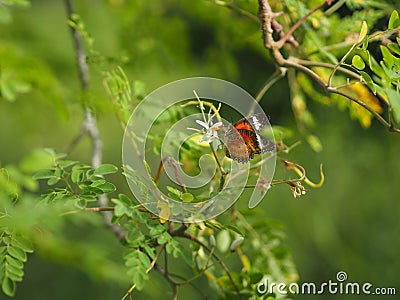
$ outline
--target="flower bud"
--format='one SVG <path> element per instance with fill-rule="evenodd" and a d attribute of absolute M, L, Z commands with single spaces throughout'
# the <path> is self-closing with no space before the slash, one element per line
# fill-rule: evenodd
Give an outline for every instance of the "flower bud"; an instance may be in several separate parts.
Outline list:
<path fill-rule="evenodd" d="M 237 248 L 237 247 L 241 245 L 244 240 L 244 237 L 240 236 L 237 238 L 231 243 L 230 249 L 233 253 Z"/>

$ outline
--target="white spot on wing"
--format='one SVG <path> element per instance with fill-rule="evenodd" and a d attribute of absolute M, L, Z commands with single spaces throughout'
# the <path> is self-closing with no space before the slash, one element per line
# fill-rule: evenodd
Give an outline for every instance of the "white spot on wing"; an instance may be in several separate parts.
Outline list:
<path fill-rule="evenodd" d="M 261 124 L 256 116 L 250 116 L 251 123 L 254 127 L 255 130 L 258 131 L 263 127 L 263 124 Z"/>
<path fill-rule="evenodd" d="M 258 134 L 256 134 L 257 141 L 260 149 L 263 150 L 264 146 L 264 144 L 260 135 Z"/>

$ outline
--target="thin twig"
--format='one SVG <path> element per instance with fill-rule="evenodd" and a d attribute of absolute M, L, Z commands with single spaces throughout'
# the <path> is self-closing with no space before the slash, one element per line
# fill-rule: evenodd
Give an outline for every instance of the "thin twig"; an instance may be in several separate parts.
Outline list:
<path fill-rule="evenodd" d="M 177 298 L 177 288 L 179 284 L 174 281 L 174 280 L 170 278 L 170 274 L 163 269 L 159 264 L 156 264 L 155 267 L 157 271 L 161 273 L 170 285 L 172 290 L 172 300 L 176 300 Z"/>
<path fill-rule="evenodd" d="M 336 0 L 325 0 L 324 2 L 314 8 L 296 22 L 287 32 L 277 43 L 277 48 L 281 48 L 292 35 L 296 29 L 308 19 L 308 17 L 325 6 L 331 5 L 332 2 Z"/>
<path fill-rule="evenodd" d="M 237 12 L 242 15 L 247 17 L 256 22 L 258 22 L 258 18 L 254 15 L 229 2 L 225 2 L 220 0 L 214 0 L 214 2 L 218 5 L 226 7 L 232 10 Z"/>
<path fill-rule="evenodd" d="M 190 240 L 198 244 L 208 251 L 221 266 L 222 268 L 226 273 L 232 285 L 235 290 L 237 297 L 239 300 L 243 299 L 240 293 L 239 289 L 234 280 L 230 271 L 223 261 L 221 259 L 214 251 L 201 241 L 194 236 L 186 232 L 184 232 L 180 235 L 176 235 L 174 236 L 185 238 Z"/>
<path fill-rule="evenodd" d="M 62 151 L 64 152 L 62 153 L 68 153 L 73 150 L 80 141 L 87 133 L 84 129 L 83 127 L 82 127 L 79 133 L 73 138 L 71 142 L 64 147 Z"/>
<path fill-rule="evenodd" d="M 114 207 L 89 207 L 91 208 L 86 208 L 83 210 L 88 211 L 96 212 L 107 211 L 114 211 Z"/>
<path fill-rule="evenodd" d="M 334 69 L 335 65 L 328 63 L 315 61 L 311 61 L 295 58 L 297 57 L 289 57 L 288 60 L 290 60 L 300 64 L 304 66 L 317 67 L 321 67 L 330 69 Z M 360 80 L 361 75 L 348 69 L 340 66 L 337 69 L 337 71 L 350 76 L 355 79 Z"/>
<path fill-rule="evenodd" d="M 82 125 L 82 131 L 75 139 L 77 143 L 82 135 L 87 134 L 90 138 L 92 142 L 92 165 L 94 169 L 100 166 L 102 161 L 102 141 L 100 137 L 95 116 L 88 103 L 84 100 L 85 114 L 85 118 Z M 89 69 L 86 60 L 86 55 L 81 36 L 74 26 L 70 26 L 71 33 L 73 38 L 78 70 L 80 84 L 82 93 L 86 93 L 89 87 L 90 80 Z M 106 226 L 112 230 L 122 241 L 125 236 L 125 232 L 118 226 L 112 223 L 112 212 L 105 210 L 107 211 L 102 211 Z M 70 21 L 75 13 L 75 11 L 71 0 L 65 0 L 65 5 L 68 18 Z M 104 194 L 99 196 L 99 203 L 100 207 L 108 207 L 108 197 Z"/>
<path fill-rule="evenodd" d="M 273 74 L 269 77 L 261 89 L 257 94 L 255 98 L 255 102 L 253 101 L 249 110 L 249 111 L 248 115 L 252 115 L 254 112 L 256 105 L 257 102 L 258 104 L 264 95 L 269 89 L 272 86 L 281 78 L 285 75 L 287 69 L 283 68 L 277 68 Z"/>
<path fill-rule="evenodd" d="M 166 244 L 163 244 L 152 261 L 151 262 L 150 266 L 146 269 L 145 273 L 147 274 L 155 267 L 156 263 L 158 260 L 161 254 L 164 250 L 166 246 Z M 136 284 L 133 284 L 122 298 L 122 300 L 126 299 L 126 297 L 130 296 L 133 291 L 136 287 Z"/>

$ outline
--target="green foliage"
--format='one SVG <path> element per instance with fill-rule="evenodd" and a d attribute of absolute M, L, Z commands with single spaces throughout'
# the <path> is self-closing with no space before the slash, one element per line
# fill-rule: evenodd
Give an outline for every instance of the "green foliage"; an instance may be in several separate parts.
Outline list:
<path fill-rule="evenodd" d="M 274 299 L 282 297 L 276 294 L 257 295 L 257 284 L 266 276 L 275 282 L 293 283 L 299 279 L 281 222 L 272 221 L 269 212 L 245 209 L 238 205 L 217 218 L 206 222 L 178 224 L 167 221 L 170 207 L 160 200 L 158 208 L 165 213 L 159 218 L 147 211 L 140 202 L 122 193 L 126 184 L 118 181 L 118 168 L 109 162 L 93 168 L 82 153 L 89 152 L 85 145 L 67 154 L 61 154 L 49 149 L 35 149 L 17 163 L 1 165 L 0 174 L 0 279 L 3 293 L 14 297 L 17 283 L 23 280 L 25 262 L 33 250 L 82 270 L 96 278 L 103 278 L 112 283 L 116 281 L 132 285 L 125 295 L 153 293 L 149 285 L 159 272 L 173 288 L 207 282 L 220 299 Z M 184 1 L 178 5 L 175 0 L 167 0 L 162 4 L 152 1 L 110 1 L 102 6 L 112 14 L 112 24 L 104 23 L 112 32 L 102 44 L 102 33 L 91 35 L 92 30 L 105 30 L 90 18 L 91 12 L 80 6 L 82 14 L 73 14 L 67 24 L 83 39 L 93 87 L 79 95 L 73 88 L 77 77 L 56 61 L 72 65 L 72 58 L 57 52 L 57 59 L 40 57 L 35 50 L 23 47 L 18 39 L 25 32 L 8 28 L 0 44 L 0 95 L 3 107 L 30 107 L 43 100 L 54 106 L 56 114 L 64 121 L 70 111 L 81 111 L 80 105 L 97 112 L 98 121 L 108 128 L 110 120 L 109 108 L 113 108 L 118 122 L 124 130 L 133 109 L 148 93 L 148 88 L 184 76 L 205 74 L 259 87 L 265 76 L 261 63 L 272 60 L 273 56 L 264 49 L 260 39 L 256 1 Z M 288 66 L 281 67 L 288 73 L 289 90 L 297 129 L 277 125 L 273 127 L 280 158 L 286 163 L 286 155 L 297 143 L 287 146 L 288 141 L 299 140 L 299 130 L 313 150 L 322 152 L 323 142 L 314 132 L 319 128 L 317 115 L 312 112 L 311 99 L 322 105 L 336 105 L 365 127 L 370 127 L 373 119 L 388 116 L 387 127 L 393 130 L 400 122 L 400 64 L 399 13 L 387 2 L 345 0 L 337 3 L 308 17 L 293 34 L 300 46 L 294 47 L 288 43 L 282 49 L 282 56 L 310 68 L 332 91 L 344 93 L 348 96 L 320 93 L 314 79 Z M 200 202 L 215 195 L 223 178 L 216 176 L 207 187 L 194 191 L 189 191 L 164 179 L 151 182 L 177 201 L 189 203 Z M 283 11 L 284 15 L 275 17 L 284 32 L 322 2 L 318 0 L 306 1 L 269 1 L 274 12 Z M 158 156 L 164 135 L 164 130 L 189 113 L 190 108 L 172 107 L 157 119 L 150 134 L 150 152 Z M 199 157 L 210 150 L 199 144 L 198 137 L 187 140 L 182 146 L 179 159 L 188 174 L 197 174 Z M 118 253 L 117 246 L 111 250 L 114 261 L 103 250 L 106 246 L 92 241 L 104 223 L 99 211 L 112 221 L 104 231 L 111 229 L 119 234 L 124 254 Z M 286 183 L 295 197 L 306 192 L 300 181 L 312 185 L 301 166 L 293 164 L 283 167 L 297 173 L 302 180 L 278 180 L 272 183 Z M 11 23 L 11 6 L 27 7 L 28 0 L 0 1 L 0 23 Z M 60 136 L 57 147 L 65 147 L 65 139 L 82 122 L 77 116 Z M 127 167 L 124 175 L 146 191 L 146 181 Z M 268 107 L 273 113 L 275 104 L 287 114 L 281 97 L 268 97 Z M 45 120 L 41 115 L 21 123 L 23 129 Z M 71 97 L 65 90 L 73 90 L 73 98 L 82 99 L 78 106 L 66 100 Z M 387 18 L 387 29 L 378 32 L 378 21 Z M 26 147 L 42 147 L 35 144 L 37 136 L 32 134 Z M 144 162 L 150 175 L 158 164 L 152 162 Z M 58 35 L 53 31 L 42 30 L 37 36 Z M 102 197 L 110 197 L 110 206 L 100 205 Z M 71 238 L 77 228 L 84 237 L 80 239 Z M 106 146 L 118 144 L 113 133 Z M 288 123 L 286 119 L 279 120 L 271 113 L 272 122 Z M 110 97 L 112 105 L 99 87 L 101 83 Z M 203 284 L 196 293 L 205 298 Z M 59 124 L 50 124 L 49 129 L 61 130 Z M 221 114 L 229 117 L 231 112 L 222 107 Z M 349 98 L 358 99 L 368 111 Z M 247 194 L 243 193 L 241 201 L 246 202 Z M 338 11 L 343 4 L 345 13 Z M 60 76 L 69 80 L 62 83 Z M 113 52 L 111 57 L 102 53 Z M 90 227 L 96 231 L 91 236 Z M 266 104 L 261 96 L 260 103 Z"/>
<path fill-rule="evenodd" d="M 9 296 L 14 296 L 16 289 L 16 282 L 19 282 L 23 280 L 24 270 L 23 272 L 24 264 L 27 260 L 27 253 L 33 253 L 33 247 L 30 241 L 17 234 L 13 233 L 10 229 L 4 227 L 0 229 L 2 233 L 0 237 L 0 280 L 3 292 Z"/>
<path fill-rule="evenodd" d="M 103 194 L 107 194 L 115 191 L 115 186 L 110 182 L 106 181 L 103 177 L 103 175 L 115 173 L 118 171 L 118 168 L 110 164 L 104 164 L 95 169 L 88 165 L 69 160 L 64 160 L 61 158 L 65 158 L 65 154 L 57 154 L 55 157 L 55 165 L 50 169 L 40 171 L 34 175 L 34 179 L 40 179 L 47 180 L 47 184 L 51 187 L 60 183 L 60 185 L 53 189 L 48 190 L 43 196 L 43 200 L 47 203 L 55 201 L 64 201 L 71 202 L 79 208 L 85 208 L 89 202 L 97 201 L 97 197 Z"/>
<path fill-rule="evenodd" d="M 63 94 L 63 89 L 60 83 L 57 79 L 52 71 L 45 62 L 22 49 L 17 46 L 7 42 L 1 42 L 0 49 L 1 62 L 0 77 L 0 98 L 4 99 L 11 102 L 15 101 L 22 94 L 31 94 L 35 92 L 43 94 L 46 100 L 51 103 L 59 117 L 66 119 L 68 115 L 68 111 Z"/>
<path fill-rule="evenodd" d="M 378 64 L 367 49 L 368 43 L 368 38 L 364 36 L 361 40 L 362 43 L 355 49 L 360 55 L 356 54 L 353 56 L 352 63 L 367 85 L 374 94 L 378 93 L 384 99 L 389 108 L 389 112 L 393 115 L 395 123 L 399 125 L 400 119 L 399 101 L 400 97 L 399 89 L 400 71 L 400 58 L 398 57 L 400 54 L 400 39 L 396 37 L 396 43 L 392 42 L 387 45 L 380 45 L 381 57 L 383 58 Z M 381 34 L 384 35 L 392 30 L 400 28 L 400 19 L 396 10 L 394 10 L 391 15 L 388 23 L 388 27 L 387 31 Z M 365 72 L 361 72 L 365 67 L 366 64 L 369 68 L 369 74 Z"/>

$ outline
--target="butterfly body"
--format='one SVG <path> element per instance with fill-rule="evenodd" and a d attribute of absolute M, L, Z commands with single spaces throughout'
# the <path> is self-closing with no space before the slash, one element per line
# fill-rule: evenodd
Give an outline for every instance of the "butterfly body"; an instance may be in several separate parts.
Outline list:
<path fill-rule="evenodd" d="M 256 114 L 242 119 L 237 122 L 230 128 L 226 132 L 226 139 L 225 152 L 227 157 L 242 163 L 248 162 L 251 159 L 253 159 L 255 154 L 259 154 L 270 151 L 274 151 L 275 145 L 272 141 L 260 134 L 260 131 L 268 121 L 267 117 L 263 114 Z"/>

